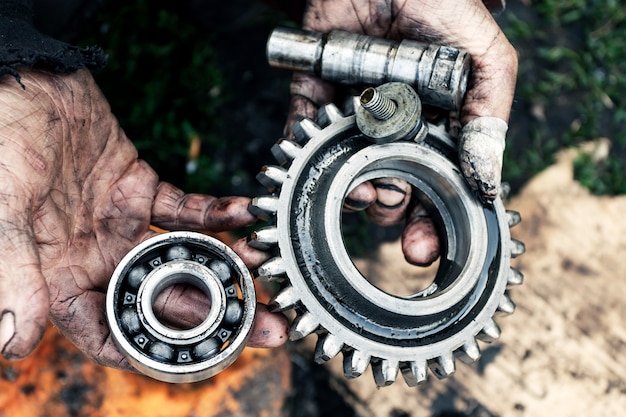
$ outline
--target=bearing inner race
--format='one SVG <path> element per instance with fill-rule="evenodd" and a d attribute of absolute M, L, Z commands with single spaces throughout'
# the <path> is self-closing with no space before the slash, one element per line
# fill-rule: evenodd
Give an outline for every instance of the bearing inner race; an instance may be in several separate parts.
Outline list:
<path fill-rule="evenodd" d="M 167 263 L 158 267 L 147 275 L 139 289 L 137 297 L 138 313 L 147 330 L 164 341 L 174 344 L 185 344 L 197 342 L 207 335 L 215 332 L 223 318 L 226 310 L 226 296 L 224 288 L 215 273 L 210 268 L 201 268 L 194 262 L 181 260 L 175 263 Z M 156 297 L 166 288 L 178 284 L 185 284 L 192 285 L 201 290 L 209 300 L 210 308 L 208 315 L 200 324 L 190 329 L 174 329 L 161 323 L 154 313 L 153 306 Z"/>
<path fill-rule="evenodd" d="M 439 160 L 438 155 L 423 152 L 414 144 L 406 142 L 382 145 L 374 145 L 360 151 L 347 160 L 337 173 L 328 191 L 330 204 L 326 206 L 326 236 L 333 251 L 335 262 L 348 282 L 364 297 L 384 309 L 400 314 L 418 310 L 423 315 L 444 311 L 465 298 L 475 286 L 481 274 L 482 262 L 486 255 L 486 242 L 480 239 L 470 242 L 466 237 L 484 234 L 486 229 L 482 208 L 475 204 L 466 204 L 472 198 L 461 179 L 447 172 L 448 165 Z M 399 178 L 411 184 L 434 218 L 442 239 L 442 265 L 429 291 L 423 291 L 410 297 L 397 297 L 379 289 L 368 281 L 353 264 L 343 242 L 340 230 L 342 206 L 342 198 L 363 181 L 385 177 Z"/>

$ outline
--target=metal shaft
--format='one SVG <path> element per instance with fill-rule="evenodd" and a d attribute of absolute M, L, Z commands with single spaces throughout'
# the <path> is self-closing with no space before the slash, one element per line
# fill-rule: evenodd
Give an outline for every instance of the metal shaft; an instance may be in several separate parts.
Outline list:
<path fill-rule="evenodd" d="M 404 40 L 400 42 L 341 31 L 332 31 L 327 34 L 288 28 L 276 28 L 270 36 L 267 45 L 267 55 L 270 66 L 311 73 L 324 79 L 349 85 L 377 85 L 394 81 L 407 83 L 415 88 L 423 103 L 448 110 L 454 110 L 460 107 L 466 90 L 470 65 L 470 57 L 468 53 L 451 47 L 427 44 L 409 40 Z"/>

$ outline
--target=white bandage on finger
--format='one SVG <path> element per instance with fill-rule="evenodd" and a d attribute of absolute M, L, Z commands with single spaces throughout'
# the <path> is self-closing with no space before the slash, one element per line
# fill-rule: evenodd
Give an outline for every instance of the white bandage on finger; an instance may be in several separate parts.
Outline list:
<path fill-rule="evenodd" d="M 461 168 L 471 188 L 479 193 L 481 197 L 490 200 L 496 199 L 499 192 L 501 177 L 503 154 L 505 147 L 505 139 L 508 126 L 505 121 L 496 117 L 484 116 L 473 119 L 462 128 L 459 140 L 459 155 Z"/>

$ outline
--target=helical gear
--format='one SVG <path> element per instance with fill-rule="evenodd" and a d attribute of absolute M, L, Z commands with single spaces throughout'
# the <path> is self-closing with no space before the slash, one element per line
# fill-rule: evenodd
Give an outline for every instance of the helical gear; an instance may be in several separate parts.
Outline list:
<path fill-rule="evenodd" d="M 495 314 L 511 314 L 516 307 L 508 295 L 508 287 L 523 283 L 523 274 L 510 266 L 510 259 L 524 253 L 524 244 L 510 237 L 509 228 L 520 222 L 519 213 L 505 210 L 499 197 L 490 205 L 483 206 L 471 192 L 458 168 L 454 141 L 441 126 L 424 123 L 429 133 L 389 143 L 373 143 L 360 132 L 351 111 L 341 112 L 333 103 L 320 108 L 316 122 L 306 119 L 293 126 L 296 141 L 281 140 L 271 149 L 280 165 L 265 166 L 257 177 L 271 194 L 252 199 L 251 210 L 270 224 L 254 233 L 248 239 L 251 246 L 274 252 L 274 256 L 258 269 L 256 276 L 280 283 L 280 289 L 268 305 L 274 311 L 294 311 L 295 315 L 290 331 L 290 339 L 297 340 L 314 333 L 318 335 L 314 359 L 320 364 L 342 353 L 345 377 L 359 377 L 371 363 L 375 382 L 379 386 L 392 385 L 400 371 L 409 387 L 427 380 L 427 368 L 441 379 L 455 372 L 455 356 L 470 364 L 481 357 L 477 339 L 490 343 L 499 337 L 500 330 L 494 319 Z M 433 283 L 428 289 L 410 297 L 398 297 L 379 290 L 360 273 L 350 259 L 341 237 L 341 215 L 343 199 L 360 182 L 382 177 L 397 177 L 409 182 L 434 219 L 442 242 L 442 252 L 439 269 Z"/>

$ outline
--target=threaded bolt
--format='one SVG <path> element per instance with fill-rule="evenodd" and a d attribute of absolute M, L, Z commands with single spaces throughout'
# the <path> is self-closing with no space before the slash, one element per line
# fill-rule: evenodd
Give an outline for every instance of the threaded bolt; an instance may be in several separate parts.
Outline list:
<path fill-rule="evenodd" d="M 395 102 L 381 94 L 378 90 L 372 87 L 369 87 L 364 90 L 360 96 L 360 102 L 363 108 L 372 114 L 377 120 L 387 120 L 391 118 L 397 110 L 397 106 Z"/>

